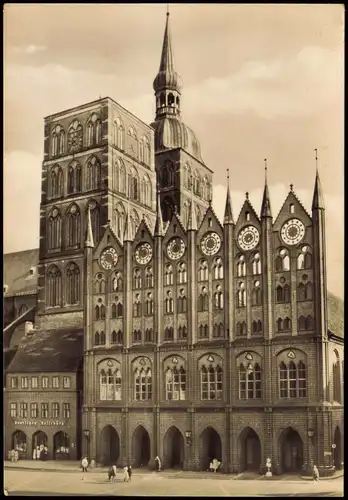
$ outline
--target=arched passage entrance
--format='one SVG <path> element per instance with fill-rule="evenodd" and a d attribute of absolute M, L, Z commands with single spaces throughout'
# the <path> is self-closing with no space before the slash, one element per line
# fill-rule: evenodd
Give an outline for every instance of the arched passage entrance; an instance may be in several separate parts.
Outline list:
<path fill-rule="evenodd" d="M 132 443 L 133 455 L 134 463 L 134 467 L 143 467 L 147 466 L 150 459 L 150 453 L 151 451 L 149 434 L 143 426 L 139 425 L 136 429 L 133 434 Z"/>
<path fill-rule="evenodd" d="M 334 438 L 333 442 L 335 446 L 333 450 L 333 463 L 335 466 L 337 470 L 341 469 L 342 457 L 342 443 L 341 432 L 338 426 L 337 426 L 334 433 Z"/>
<path fill-rule="evenodd" d="M 174 426 L 169 428 L 164 437 L 164 468 L 178 468 L 182 469 L 184 462 L 184 440 L 182 435 L 180 431 Z"/>
<path fill-rule="evenodd" d="M 38 456 L 41 460 L 45 460 L 49 457 L 48 456 L 44 451 L 45 446 L 48 449 L 48 438 L 46 434 L 42 431 L 38 431 L 33 434 L 32 439 L 32 450 L 33 452 L 35 448 L 40 450 L 40 454 L 38 455 L 37 453 L 36 458 L 38 458 Z M 52 450 L 47 450 L 49 454 L 53 451 Z"/>
<path fill-rule="evenodd" d="M 101 433 L 100 454 L 100 461 L 105 465 L 116 465 L 119 458 L 120 452 L 120 443 L 119 436 L 115 428 L 110 425 L 106 425 L 103 429 Z"/>
<path fill-rule="evenodd" d="M 259 472 L 260 467 L 261 463 L 261 445 L 259 437 L 253 429 L 247 426 L 242 432 L 239 437 L 240 461 L 240 468 L 241 472 L 248 470 L 248 471 L 252 471 Z"/>
<path fill-rule="evenodd" d="M 211 461 L 215 458 L 219 461 L 222 462 L 222 444 L 221 439 L 219 435 L 216 430 L 211 427 L 207 427 L 202 433 L 200 437 L 200 465 L 202 470 L 207 470 Z"/>
<path fill-rule="evenodd" d="M 54 435 L 53 442 L 53 458 L 56 460 L 60 460 L 69 459 L 70 457 L 70 441 L 69 437 L 65 432 L 61 431 L 59 431 Z"/>
<path fill-rule="evenodd" d="M 27 438 L 25 433 L 21 431 L 17 430 L 12 434 L 11 439 L 11 449 L 17 450 L 19 455 L 19 458 L 24 459 L 28 458 L 27 455 Z"/>
<path fill-rule="evenodd" d="M 283 431 L 279 439 L 280 454 L 280 458 L 281 466 L 283 472 L 300 472 L 303 465 L 303 443 L 301 438 L 298 432 L 293 429 L 294 428 L 289 427 Z"/>

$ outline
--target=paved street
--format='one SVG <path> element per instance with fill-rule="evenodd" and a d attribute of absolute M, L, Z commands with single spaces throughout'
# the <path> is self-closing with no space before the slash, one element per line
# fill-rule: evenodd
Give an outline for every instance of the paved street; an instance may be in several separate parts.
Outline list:
<path fill-rule="evenodd" d="M 225 479 L 205 478 L 183 478 L 181 474 L 165 475 L 154 473 L 134 475 L 131 483 L 123 483 L 121 470 L 116 482 L 109 484 L 106 475 L 95 472 L 88 472 L 82 481 L 82 472 L 71 473 L 27 470 L 4 470 L 4 483 L 9 495 L 44 496 L 85 495 L 146 496 L 339 496 L 343 496 L 343 478 L 331 480 L 322 480 L 318 483 L 297 479 L 271 480 L 262 479 L 241 481 L 230 479 L 225 475 Z"/>

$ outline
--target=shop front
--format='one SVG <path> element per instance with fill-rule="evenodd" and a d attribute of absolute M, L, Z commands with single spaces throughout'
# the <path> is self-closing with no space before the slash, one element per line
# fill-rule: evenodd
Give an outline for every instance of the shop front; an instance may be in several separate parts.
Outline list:
<path fill-rule="evenodd" d="M 66 425 L 64 421 L 52 420 L 47 421 L 39 420 L 14 420 L 13 423 L 14 428 L 7 440 L 10 445 L 10 449 L 18 450 L 18 460 L 29 459 L 45 461 L 48 460 L 75 460 L 79 458 L 76 447 L 76 429 Z"/>

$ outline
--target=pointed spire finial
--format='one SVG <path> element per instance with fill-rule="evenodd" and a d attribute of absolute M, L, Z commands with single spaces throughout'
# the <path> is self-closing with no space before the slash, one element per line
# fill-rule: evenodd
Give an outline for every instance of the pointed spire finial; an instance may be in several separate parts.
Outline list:
<path fill-rule="evenodd" d="M 264 217 L 272 217 L 271 208 L 270 197 L 268 188 L 268 184 L 267 173 L 268 173 L 267 168 L 267 159 L 264 159 L 265 169 L 265 183 L 263 197 L 261 209 L 261 218 Z"/>
<path fill-rule="evenodd" d="M 132 236 L 132 227 L 130 215 L 130 211 L 129 196 L 127 198 L 127 209 L 125 221 L 124 234 L 124 239 L 123 237 L 124 242 L 128 241 L 128 242 L 133 240 Z"/>
<path fill-rule="evenodd" d="M 318 166 L 318 162 L 317 149 L 315 149 L 316 171 L 315 184 L 313 197 L 312 206 L 312 210 L 317 209 L 325 209 L 324 199 L 322 191 L 319 173 Z"/>
<path fill-rule="evenodd" d="M 230 182 L 229 169 L 227 169 L 227 195 L 225 207 L 224 220 L 224 224 L 232 224 L 234 223 L 233 218 L 232 205 L 231 201 L 230 188 Z"/>
<path fill-rule="evenodd" d="M 194 187 L 193 180 L 193 176 L 191 173 L 191 203 L 189 207 L 188 219 L 187 230 L 197 230 L 198 226 L 197 221 L 197 216 L 194 204 L 194 192 L 193 185 Z"/>
<path fill-rule="evenodd" d="M 315 157 L 316 169 L 317 174 L 318 172 L 318 149 L 316 148 L 314 149 L 315 153 Z"/>
<path fill-rule="evenodd" d="M 293 192 L 293 187 L 294 187 L 292 183 L 290 185 L 290 191 Z"/>
<path fill-rule="evenodd" d="M 166 15 L 169 16 L 170 15 L 169 8 L 169 4 L 167 4 L 167 11 Z"/>
<path fill-rule="evenodd" d="M 249 200 L 249 192 L 246 192 L 245 197 L 246 195 L 246 200 Z"/>
<path fill-rule="evenodd" d="M 85 247 L 88 248 L 94 248 L 94 242 L 92 225 L 91 220 L 91 208 L 89 203 L 87 211 L 87 225 L 86 232 Z"/>
<path fill-rule="evenodd" d="M 160 186 L 158 182 L 157 184 L 157 200 L 156 213 L 156 217 L 154 233 L 155 236 L 163 236 L 164 234 L 164 229 L 162 213 L 161 209 L 160 190 Z"/>

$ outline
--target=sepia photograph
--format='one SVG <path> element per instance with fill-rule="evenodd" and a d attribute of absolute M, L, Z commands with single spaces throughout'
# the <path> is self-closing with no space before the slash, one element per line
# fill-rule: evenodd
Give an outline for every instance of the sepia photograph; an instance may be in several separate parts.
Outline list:
<path fill-rule="evenodd" d="M 4 467 L 3 494 L 7 496 L 261 496 L 344 497 L 344 4 L 112 3 L 6 3 L 3 8 L 4 35 L 3 328 L 3 445 Z"/>

